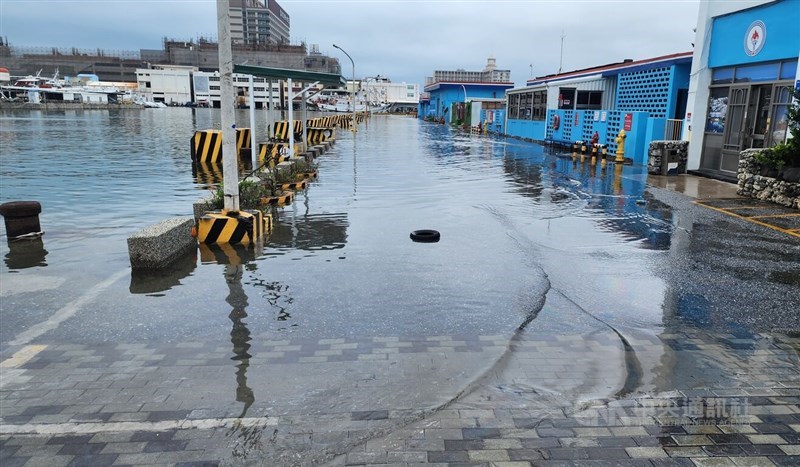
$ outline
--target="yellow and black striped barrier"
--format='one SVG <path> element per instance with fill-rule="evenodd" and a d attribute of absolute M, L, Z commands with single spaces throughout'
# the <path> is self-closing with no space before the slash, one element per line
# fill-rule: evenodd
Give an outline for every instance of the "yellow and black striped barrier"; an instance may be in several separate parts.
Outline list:
<path fill-rule="evenodd" d="M 214 211 L 205 213 L 198 221 L 198 242 L 212 244 L 216 243 L 247 244 L 254 242 L 265 233 L 264 214 L 259 210 L 243 210 L 238 212 Z"/>
<path fill-rule="evenodd" d="M 307 143 L 311 145 L 315 145 L 323 143 L 329 139 L 333 132 L 333 130 L 328 128 L 320 127 L 313 127 L 311 128 L 307 128 Z"/>
<path fill-rule="evenodd" d="M 289 130 L 287 121 L 277 121 L 274 125 L 274 130 L 273 134 L 275 140 L 280 141 L 286 141 L 289 139 L 289 135 L 288 130 Z"/>
<path fill-rule="evenodd" d="M 318 172 L 316 171 L 313 171 L 309 172 L 303 172 L 296 174 L 304 180 L 312 180 L 317 178 L 318 176 Z"/>
<path fill-rule="evenodd" d="M 307 188 L 307 180 L 301 180 L 294 182 L 284 183 L 280 185 L 282 190 L 288 190 L 299 191 L 303 190 Z"/>
<path fill-rule="evenodd" d="M 201 130 L 195 132 L 191 139 L 191 160 L 201 162 L 222 162 L 222 132 L 219 130 Z"/>
<path fill-rule="evenodd" d="M 243 151 L 251 149 L 251 132 L 250 128 L 236 128 L 236 141 L 237 153 L 241 153 Z"/>
<path fill-rule="evenodd" d="M 205 264 L 214 263 L 218 264 L 235 265 L 243 264 L 254 259 L 258 255 L 262 253 L 266 238 L 266 235 L 260 238 L 257 238 L 255 242 L 247 244 L 215 243 L 199 243 L 200 261 Z M 265 233 L 269 233 L 273 228 L 272 214 L 266 213 L 263 216 Z"/>
<path fill-rule="evenodd" d="M 284 142 L 268 142 L 260 144 L 258 158 L 259 164 L 262 164 L 269 159 L 269 167 L 271 168 L 280 163 L 291 159 L 290 158 L 288 148 L 288 143 Z M 295 145 L 294 154 L 296 155 L 301 153 L 302 145 L 299 143 Z"/>
<path fill-rule="evenodd" d="M 260 200 L 260 204 L 263 206 L 278 206 L 276 207 L 284 206 L 291 203 L 294 198 L 294 192 L 290 191 L 289 192 L 285 192 L 281 195 L 274 196 L 268 197 L 262 197 Z"/>

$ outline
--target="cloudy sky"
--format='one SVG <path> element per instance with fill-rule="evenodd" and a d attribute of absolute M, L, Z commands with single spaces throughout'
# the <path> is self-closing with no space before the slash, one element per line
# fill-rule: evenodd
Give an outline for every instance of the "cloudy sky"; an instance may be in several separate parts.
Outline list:
<path fill-rule="evenodd" d="M 564 34 L 563 71 L 620 61 L 626 58 L 638 59 L 691 50 L 697 18 L 698 0 L 582 0 L 457 0 L 281 0 L 280 4 L 290 14 L 292 40 L 319 45 L 321 52 L 340 58 L 346 78 L 350 76 L 350 61 L 333 47 L 335 42 L 354 58 L 357 77 L 384 75 L 396 82 L 422 83 L 436 69 L 482 70 L 489 56 L 496 57 L 498 68 L 511 70 L 512 81 L 521 86 L 532 73 L 537 76 L 558 71 L 562 29 Z M 15 46 L 47 46 L 131 50 L 160 48 L 162 38 L 191 39 L 199 36 L 216 37 L 216 0 L 0 0 L 0 34 Z"/>

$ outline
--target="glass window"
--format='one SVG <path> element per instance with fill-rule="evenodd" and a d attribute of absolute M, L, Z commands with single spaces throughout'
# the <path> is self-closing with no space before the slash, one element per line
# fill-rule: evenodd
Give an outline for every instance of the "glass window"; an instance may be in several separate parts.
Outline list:
<path fill-rule="evenodd" d="M 599 110 L 602 106 L 602 91 L 577 91 L 575 110 Z"/>
<path fill-rule="evenodd" d="M 735 82 L 773 81 L 777 79 L 779 74 L 779 63 L 760 64 L 740 67 L 736 67 Z"/>
<path fill-rule="evenodd" d="M 776 86 L 774 90 L 774 95 L 770 133 L 770 147 L 785 141 L 788 133 L 788 110 L 792 97 L 791 86 Z"/>
<path fill-rule="evenodd" d="M 712 75 L 712 84 L 725 84 L 733 82 L 734 70 L 731 66 L 728 68 L 718 68 L 713 70 Z"/>
<path fill-rule="evenodd" d="M 519 94 L 509 94 L 509 119 L 518 119 Z"/>
<path fill-rule="evenodd" d="M 791 61 L 786 61 L 781 64 L 781 70 L 779 79 L 783 80 L 794 79 L 796 76 L 798 64 L 798 60 L 789 60 Z"/>
<path fill-rule="evenodd" d="M 725 118 L 727 113 L 727 109 L 729 89 L 727 86 L 720 88 L 711 88 L 708 106 L 706 127 L 705 130 L 707 133 L 722 134 L 724 130 Z"/>

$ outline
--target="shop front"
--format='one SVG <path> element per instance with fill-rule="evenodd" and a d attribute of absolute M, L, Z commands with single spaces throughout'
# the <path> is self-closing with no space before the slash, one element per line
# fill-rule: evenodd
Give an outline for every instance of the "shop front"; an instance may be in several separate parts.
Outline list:
<path fill-rule="evenodd" d="M 771 147 L 784 141 L 788 135 L 787 112 L 792 100 L 792 90 L 796 86 L 800 45 L 800 9 L 796 0 L 783 0 L 713 18 L 708 60 L 710 83 L 708 87 L 703 134 L 700 170 L 718 174 L 723 178 L 733 176 L 737 171 L 740 152 L 745 149 Z M 705 93 L 698 92 L 698 100 Z"/>

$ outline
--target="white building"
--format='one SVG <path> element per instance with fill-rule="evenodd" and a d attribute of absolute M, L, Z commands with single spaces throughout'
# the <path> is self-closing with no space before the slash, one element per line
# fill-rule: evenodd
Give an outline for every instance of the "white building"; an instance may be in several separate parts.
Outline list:
<path fill-rule="evenodd" d="M 798 58 L 800 51 L 800 4 L 795 0 L 741 0 L 734 2 L 704 1 L 700 4 L 692 65 L 684 138 L 690 140 L 688 169 L 719 178 L 735 180 L 740 151 L 749 148 L 771 147 L 785 140 L 788 134 L 786 113 L 791 100 L 791 90 L 799 85 Z"/>
<path fill-rule="evenodd" d="M 136 69 L 137 83 L 137 91 L 146 101 L 159 102 L 167 104 L 183 104 L 194 101 L 192 94 L 191 77 L 197 68 L 185 66 L 158 65 L 150 69 Z"/>
<path fill-rule="evenodd" d="M 389 111 L 415 111 L 418 105 L 420 96 L 418 84 L 396 83 L 391 82 L 388 78 L 377 76 L 378 77 L 366 79 L 363 86 L 369 97 L 370 102 L 384 103 L 389 104 Z"/>
<path fill-rule="evenodd" d="M 220 78 L 220 72 L 203 72 L 199 71 L 193 73 L 192 79 L 193 87 L 193 102 L 198 104 L 217 108 L 221 107 Z M 234 92 L 239 106 L 249 106 L 249 75 L 233 73 Z M 269 89 L 268 82 L 265 78 L 253 77 L 255 108 L 267 108 L 269 101 Z M 287 83 L 276 80 L 272 82 L 273 103 L 276 108 L 281 106 L 281 95 L 285 101 L 288 94 Z M 292 83 L 295 94 L 301 90 L 301 83 Z M 301 100 L 301 96 L 295 96 L 296 102 Z M 280 91 L 283 83 L 283 92 Z"/>
<path fill-rule="evenodd" d="M 511 82 L 510 74 L 510 70 L 498 70 L 496 66 L 496 59 L 490 56 L 487 60 L 487 64 L 483 70 L 479 71 L 468 71 L 461 69 L 445 71 L 443 70 L 436 70 L 433 77 L 426 77 L 425 86 L 438 82 L 490 82 L 507 83 Z"/>

